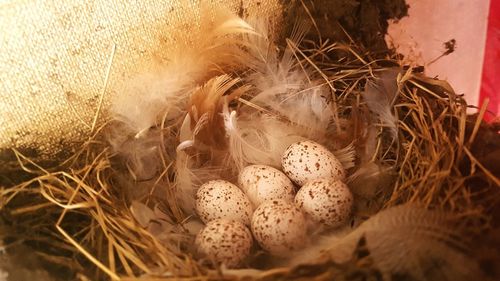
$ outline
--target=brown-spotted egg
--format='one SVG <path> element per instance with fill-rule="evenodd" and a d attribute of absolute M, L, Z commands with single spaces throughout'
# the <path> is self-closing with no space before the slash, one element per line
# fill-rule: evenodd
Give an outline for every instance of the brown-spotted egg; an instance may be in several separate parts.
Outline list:
<path fill-rule="evenodd" d="M 280 171 L 272 167 L 264 165 L 252 165 L 246 167 L 240 172 L 239 179 L 239 184 L 241 188 L 246 194 L 255 207 L 268 200 L 282 199 L 289 202 L 293 202 L 295 194 L 295 187 L 288 177 Z"/>
<path fill-rule="evenodd" d="M 309 217 L 315 221 L 330 227 L 335 227 L 340 226 L 346 222 L 350 216 L 353 203 L 353 196 L 347 185 L 338 180 L 325 179 L 311 180 L 303 186 L 297 193 L 295 200 L 296 205 Z"/>
<path fill-rule="evenodd" d="M 240 222 L 224 219 L 218 219 L 209 222 L 198 234 L 195 241 L 196 247 L 199 253 L 206 257 L 206 258 L 223 264 L 230 268 L 238 267 L 250 253 L 253 243 L 252 235 L 246 226 Z"/>
<path fill-rule="evenodd" d="M 249 225 L 252 214 L 253 208 L 247 196 L 235 185 L 229 182 L 222 180 L 212 180 L 202 185 L 199 189 L 196 194 L 195 209 L 201 220 L 206 223 L 216 219 L 226 219 L 239 221 L 246 225 Z"/>
<path fill-rule="evenodd" d="M 282 200 L 273 200 L 262 203 L 255 211 L 252 218 L 251 228 L 255 238 L 262 248 L 277 256 L 282 256 L 286 255 L 291 251 L 297 250 L 304 246 L 306 239 L 306 221 L 302 212 L 292 203 Z"/>
<path fill-rule="evenodd" d="M 320 178 L 324 178 L 344 180 L 346 176 L 346 172 L 341 163 L 327 148 L 315 142 L 307 140 L 295 143 L 289 146 L 282 157 L 282 169 L 287 176 L 298 185 L 302 186 L 308 181 Z"/>

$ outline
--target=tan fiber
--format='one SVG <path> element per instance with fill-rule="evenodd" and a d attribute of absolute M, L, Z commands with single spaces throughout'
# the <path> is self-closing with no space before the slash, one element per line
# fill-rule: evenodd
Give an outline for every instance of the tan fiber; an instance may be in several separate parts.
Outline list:
<path fill-rule="evenodd" d="M 281 14 L 279 0 L 254 1 L 250 0 L 235 0 L 203 1 L 189 0 L 151 1 L 109 1 L 105 0 L 85 1 L 8 1 L 0 1 L 0 68 L 0 172 L 15 167 L 15 158 L 11 150 L 15 148 L 39 162 L 58 161 L 71 152 L 91 135 L 91 131 L 105 121 L 110 96 L 117 94 L 115 90 L 122 81 L 139 71 L 141 64 L 154 58 L 168 58 L 169 46 L 175 44 L 169 34 L 184 29 L 186 34 L 197 32 L 199 15 L 204 4 L 216 7 L 228 7 L 235 12 L 277 19 Z"/>

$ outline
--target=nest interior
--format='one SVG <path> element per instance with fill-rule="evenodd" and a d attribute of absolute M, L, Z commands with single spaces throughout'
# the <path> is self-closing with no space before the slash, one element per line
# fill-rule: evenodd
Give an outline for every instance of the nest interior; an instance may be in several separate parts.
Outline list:
<path fill-rule="evenodd" d="M 495 161 L 499 152 L 499 125 L 483 123 L 486 106 L 479 107 L 477 115 L 466 115 L 468 106 L 447 82 L 425 76 L 422 67 L 401 65 L 399 56 L 386 48 L 377 31 L 385 33 L 387 18 L 399 18 L 407 9 L 398 1 L 374 4 L 369 1 L 342 1 L 345 14 L 336 15 L 334 11 L 318 9 L 324 1 L 314 1 L 309 4 L 294 0 L 286 15 L 307 19 L 312 27 L 303 40 L 283 39 L 278 45 L 282 54 L 287 47 L 291 51 L 294 67 L 309 69 L 307 89 L 313 85 L 325 86 L 329 95 L 324 97 L 334 117 L 332 129 L 336 136 L 330 145 L 334 148 L 352 147 L 356 154 L 350 174 L 360 173 L 351 181 L 356 197 L 355 216 L 363 221 L 382 212 L 406 205 L 452 214 L 455 233 L 433 230 L 420 234 L 419 228 L 442 222 L 441 218 L 420 224 L 414 214 L 378 226 L 390 231 L 401 230 L 400 235 L 417 235 L 414 248 L 428 246 L 426 238 L 441 235 L 436 240 L 459 241 L 459 246 L 487 279 L 498 277 L 495 267 L 499 253 L 490 247 L 498 244 L 499 222 L 499 171 Z M 414 272 L 406 268 L 390 271 L 393 266 L 380 263 L 379 248 L 371 248 L 370 236 L 364 231 L 355 239 L 349 261 L 339 262 L 329 256 L 328 245 L 321 245 L 327 254 L 297 263 L 287 263 L 259 253 L 248 264 L 249 269 L 231 270 L 201 262 L 188 247 L 192 240 L 188 223 L 191 214 L 184 211 L 175 195 L 175 148 L 178 144 L 181 119 L 169 120 L 165 117 L 157 126 L 162 133 L 156 136 L 166 147 L 155 155 L 162 167 L 148 182 L 150 188 L 140 191 L 129 187 L 123 176 L 131 170 L 109 142 L 108 135 L 115 122 L 106 123 L 76 154 L 61 162 L 58 167 L 45 168 L 31 161 L 29 157 L 15 151 L 22 171 L 5 179 L 1 195 L 3 237 L 8 251 L 24 252 L 36 256 L 36 263 L 52 269 L 51 274 L 63 280 L 71 278 L 82 280 L 167 280 L 179 278 L 186 280 L 332 280 L 442 280 L 444 268 L 456 265 L 452 262 L 437 267 L 435 263 L 423 266 L 428 272 Z M 243 95 L 229 105 L 236 110 L 245 107 L 256 112 L 269 111 L 254 104 Z M 207 143 L 214 142 L 213 138 L 226 138 L 211 131 L 204 136 Z M 397 244 L 383 249 L 412 252 L 406 246 Z M 377 89 L 378 95 L 366 96 L 368 88 Z M 375 13 L 376 20 L 368 19 L 366 13 Z M 377 22 L 370 29 L 363 21 Z M 433 260 L 432 253 L 421 257 L 417 258 Z M 244 76 L 246 71 L 240 71 L 235 75 Z M 29 249 L 19 250 L 21 244 Z M 450 239 L 455 234 L 461 239 Z"/>

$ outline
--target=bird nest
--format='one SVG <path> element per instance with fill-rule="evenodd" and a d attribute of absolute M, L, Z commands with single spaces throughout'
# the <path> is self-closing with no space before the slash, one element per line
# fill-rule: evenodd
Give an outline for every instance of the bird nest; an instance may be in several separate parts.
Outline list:
<path fill-rule="evenodd" d="M 393 52 L 375 54 L 353 42 L 346 44 L 320 39 L 303 41 L 301 28 L 297 27 L 289 39 L 276 42 L 262 26 L 230 16 L 220 26 L 230 27 L 229 32 L 202 46 L 216 50 L 221 57 L 240 56 L 229 63 L 205 64 L 202 77 L 182 90 L 185 96 L 177 95 L 168 103 L 180 105 L 175 109 L 160 106 L 151 126 L 142 127 L 119 109 L 115 109 L 115 119 L 98 129 L 79 151 L 55 168 L 45 169 L 17 151 L 16 155 L 25 174 L 23 182 L 2 190 L 1 197 L 6 241 L 21 241 L 64 279 L 99 280 L 431 280 L 467 280 L 471 277 L 491 278 L 474 250 L 478 238 L 492 228 L 492 210 L 498 206 L 498 177 L 483 159 L 498 145 L 498 128 L 484 123 L 485 105 L 474 115 L 467 115 L 467 105 L 462 97 L 456 94 L 447 82 L 424 76 L 422 68 L 403 65 Z M 326 231 L 311 234 L 317 241 L 285 258 L 274 257 L 257 249 L 241 268 L 230 269 L 197 256 L 193 248 L 193 213 L 188 211 L 190 191 L 182 187 L 186 180 L 192 188 L 211 178 L 233 179 L 242 166 L 257 162 L 241 143 L 237 152 L 234 136 L 247 137 L 241 129 L 253 127 L 268 132 L 263 126 L 274 122 L 294 129 L 298 136 L 316 140 L 335 152 L 348 171 L 348 183 L 355 197 L 353 220 L 340 231 Z M 164 70 L 162 63 L 146 71 L 163 74 L 176 68 Z M 274 151 L 260 151 L 259 157 L 269 156 L 272 165 Z M 271 98 L 259 100 L 265 94 L 280 100 L 274 105 Z M 321 106 L 311 100 L 312 94 L 320 99 Z M 203 125 L 197 126 L 205 113 L 208 118 Z M 266 92 L 274 87 L 280 90 Z"/>

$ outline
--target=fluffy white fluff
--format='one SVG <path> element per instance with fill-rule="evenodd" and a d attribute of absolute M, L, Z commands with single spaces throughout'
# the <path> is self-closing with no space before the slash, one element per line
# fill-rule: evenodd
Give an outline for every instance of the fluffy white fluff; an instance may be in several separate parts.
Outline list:
<path fill-rule="evenodd" d="M 195 193 L 200 184 L 215 178 L 234 179 L 242 168 L 251 164 L 264 164 L 280 168 L 282 154 L 291 143 L 306 139 L 328 144 L 337 133 L 332 105 L 327 99 L 330 94 L 330 87 L 314 80 L 311 70 L 299 63 L 291 46 L 298 45 L 308 27 L 297 25 L 286 49 L 280 50 L 277 46 L 270 30 L 271 26 L 266 21 L 254 20 L 245 21 L 223 11 L 217 11 L 215 18 L 202 21 L 202 31 L 198 37 L 186 40 L 196 46 L 180 44 L 178 52 L 173 52 L 171 58 L 130 79 L 113 103 L 114 118 L 121 122 L 119 133 L 115 135 L 114 143 L 117 150 L 126 160 L 135 179 L 150 178 L 165 169 L 165 155 L 169 156 L 175 172 L 174 187 L 177 202 L 188 214 L 192 214 Z M 332 147 L 346 168 L 352 168 L 355 159 L 354 147 Z M 185 42 L 185 34 L 179 34 L 179 42 Z M 173 134 L 178 137 L 171 143 Z"/>
<path fill-rule="evenodd" d="M 229 142 L 229 147 L 228 164 L 234 164 L 239 170 L 248 165 L 255 164 L 262 164 L 280 168 L 282 154 L 290 144 L 305 139 L 301 134 L 300 128 L 294 126 L 287 122 L 280 120 L 276 117 L 265 114 L 259 113 L 254 114 L 249 117 L 239 119 L 236 111 L 229 111 L 226 106 L 224 114 L 225 126 Z"/>
<path fill-rule="evenodd" d="M 393 112 L 393 104 L 399 90 L 398 86 L 397 77 L 402 70 L 398 68 L 391 69 L 385 70 L 379 74 L 374 81 L 368 81 L 365 87 L 365 90 L 362 94 L 364 100 L 367 104 L 369 108 L 378 118 L 381 125 L 387 128 L 391 134 L 394 140 L 397 140 L 397 130 L 398 118 Z"/>
<path fill-rule="evenodd" d="M 223 70 L 231 72 L 238 69 L 234 57 L 243 57 L 245 53 L 242 47 L 241 35 L 247 33 L 254 33 L 253 29 L 243 20 L 223 9 L 218 8 L 212 3 L 201 3 L 202 9 L 200 14 L 192 14 L 193 22 L 200 22 L 199 30 L 190 34 L 179 32 L 173 35 L 177 43 L 169 57 L 162 61 L 149 62 L 149 66 L 125 81 L 112 102 L 111 113 L 114 119 L 119 122 L 111 134 L 110 142 L 118 153 L 124 158 L 135 178 L 146 178 L 163 168 L 157 163 L 161 160 L 159 154 L 173 154 L 165 149 L 165 139 L 164 134 L 171 134 L 161 127 L 166 123 L 165 127 L 172 130 L 172 126 L 186 113 L 190 96 L 195 89 Z"/>

